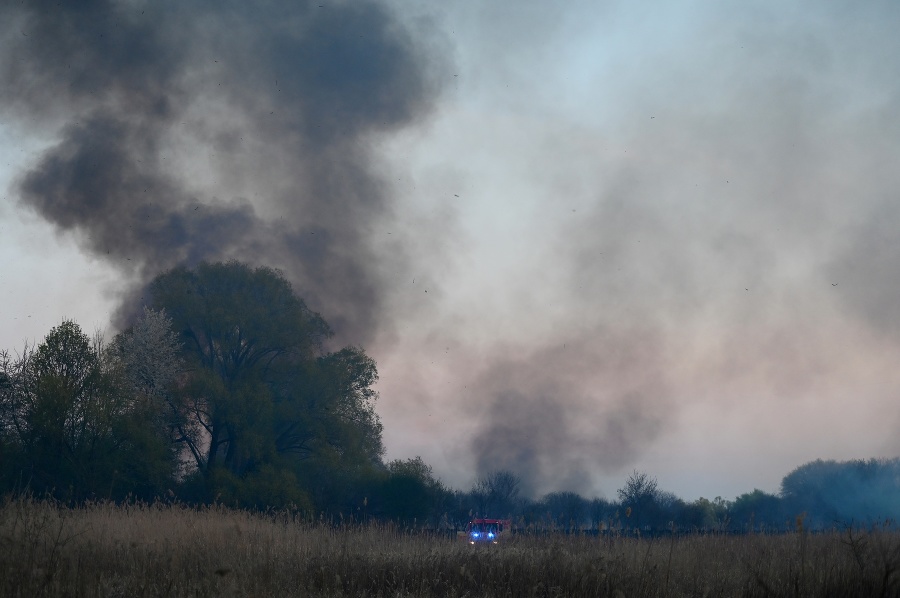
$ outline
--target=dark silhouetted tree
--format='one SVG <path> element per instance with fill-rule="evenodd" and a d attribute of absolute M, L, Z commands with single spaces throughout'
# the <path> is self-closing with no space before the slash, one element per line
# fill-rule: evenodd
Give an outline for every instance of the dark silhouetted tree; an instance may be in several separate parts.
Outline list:
<path fill-rule="evenodd" d="M 624 486 L 616 492 L 625 511 L 626 519 L 622 522 L 629 527 L 641 527 L 650 524 L 656 514 L 656 494 L 659 486 L 656 479 L 643 472 L 634 471 L 626 481 Z"/>
<path fill-rule="evenodd" d="M 193 424 L 205 431 L 202 452 L 196 442 L 193 453 L 199 470 L 207 474 L 218 466 L 239 475 L 275 448 L 272 430 L 260 429 L 272 420 L 279 380 L 273 380 L 284 368 L 302 366 L 311 359 L 331 332 L 320 316 L 309 310 L 280 273 L 268 268 L 254 268 L 232 261 L 227 264 L 201 264 L 194 270 L 177 268 L 156 278 L 151 285 L 153 306 L 168 313 L 184 347 L 184 357 L 191 374 L 183 389 L 188 400 L 184 407 Z"/>
<path fill-rule="evenodd" d="M 521 484 L 520 478 L 508 470 L 499 470 L 488 474 L 476 480 L 471 490 L 470 495 L 476 511 L 480 516 L 489 517 L 509 517 L 516 508 L 518 503 Z"/>
<path fill-rule="evenodd" d="M 407 522 L 415 521 L 421 524 L 436 525 L 443 513 L 444 499 L 448 492 L 434 476 L 431 466 L 427 465 L 420 456 L 412 459 L 391 461 L 387 466 L 388 474 L 382 487 L 379 506 L 382 514 L 387 517 Z"/>
<path fill-rule="evenodd" d="M 853 460 L 844 462 L 817 460 L 798 467 L 783 478 L 781 486 L 781 495 L 784 507 L 792 517 L 803 513 L 807 514 L 806 525 L 812 527 L 842 526 L 853 523 L 865 525 L 879 519 L 900 517 L 900 501 L 896 500 L 900 492 L 900 459 L 871 459 L 867 460 Z"/>
<path fill-rule="evenodd" d="M 148 414 L 143 403 L 134 400 L 123 383 L 122 373 L 110 359 L 98 334 L 93 341 L 73 321 L 65 321 L 52 329 L 36 349 L 26 348 L 18 359 L 12 361 L 6 354 L 3 360 L 4 378 L 9 381 L 0 392 L 2 418 L 7 447 L 16 457 L 22 481 L 26 480 L 32 489 L 75 500 L 91 496 L 120 497 L 130 493 L 150 497 L 171 480 L 171 460 L 166 458 L 166 442 L 147 425 Z"/>
<path fill-rule="evenodd" d="M 767 529 L 778 530 L 783 528 L 787 518 L 782 501 L 778 496 L 770 494 L 755 488 L 752 492 L 739 495 L 731 504 L 729 508 L 732 524 L 742 531 L 762 531 Z"/>
<path fill-rule="evenodd" d="M 606 498 L 596 497 L 591 499 L 588 505 L 588 516 L 593 529 L 604 529 L 612 518 L 616 510 L 616 505 L 605 499 Z"/>
<path fill-rule="evenodd" d="M 323 342 L 332 334 L 326 322 L 300 299 L 280 272 L 266 267 L 255 268 L 236 262 L 198 265 L 195 269 L 177 268 L 158 277 L 151 285 L 152 306 L 167 313 L 183 347 L 185 374 L 180 377 L 178 404 L 181 440 L 193 457 L 196 470 L 206 479 L 207 496 L 220 489 L 239 502 L 245 499 L 257 504 L 264 499 L 247 488 L 247 481 L 265 474 L 265 486 L 283 489 L 292 475 L 319 506 L 351 499 L 344 486 L 379 464 L 383 452 L 380 422 L 374 408 L 377 366 L 360 348 L 349 347 L 331 354 L 323 351 Z M 272 502 L 284 502 L 284 497 L 272 496 Z M 290 502 L 307 502 L 294 495 Z"/>
<path fill-rule="evenodd" d="M 575 530 L 580 529 L 588 516 L 588 501 L 576 493 L 568 491 L 548 493 L 540 501 L 541 507 L 547 514 L 552 525 L 560 529 Z"/>

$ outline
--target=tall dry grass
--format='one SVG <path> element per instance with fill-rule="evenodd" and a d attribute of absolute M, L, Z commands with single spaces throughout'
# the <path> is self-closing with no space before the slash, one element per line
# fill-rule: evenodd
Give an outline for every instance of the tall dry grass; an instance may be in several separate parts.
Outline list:
<path fill-rule="evenodd" d="M 91 504 L 69 510 L 49 501 L 17 499 L 0 504 L 0 595 L 11 596 L 895 596 L 900 595 L 900 535 L 886 528 L 854 533 L 728 536 L 716 535 L 640 539 L 621 537 L 550 536 L 541 538 L 513 537 L 497 547 L 474 547 L 457 540 L 405 534 L 388 525 L 336 526 L 307 521 L 287 513 L 256 514 L 217 507 L 194 509 L 179 504 L 135 505 Z"/>

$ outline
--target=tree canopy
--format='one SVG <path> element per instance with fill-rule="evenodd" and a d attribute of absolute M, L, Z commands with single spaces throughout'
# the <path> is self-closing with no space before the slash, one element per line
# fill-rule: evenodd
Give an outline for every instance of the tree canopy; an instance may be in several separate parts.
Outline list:
<path fill-rule="evenodd" d="M 27 346 L 18 356 L 0 352 L 0 475 L 35 489 L 74 498 L 161 495 L 179 486 L 185 498 L 204 501 L 217 498 L 261 507 L 289 504 L 310 508 L 331 502 L 350 485 L 388 472 L 382 463 L 382 426 L 375 410 L 377 365 L 361 348 L 350 346 L 329 353 L 323 346 L 332 333 L 322 316 L 309 309 L 280 271 L 233 262 L 175 268 L 158 276 L 150 285 L 150 302 L 130 326 L 105 345 L 101 335 L 89 338 L 74 321 L 64 320 L 36 347 Z"/>
<path fill-rule="evenodd" d="M 17 464 L 21 482 L 36 490 L 72 499 L 100 496 L 110 497 L 128 494 L 151 496 L 172 476 L 174 463 L 165 438 L 155 433 L 148 424 L 153 419 L 146 403 L 139 400 L 123 386 L 124 374 L 99 336 L 91 340 L 74 321 L 65 320 L 50 332 L 36 349 L 27 346 L 15 360 L 7 352 L 2 355 L 3 378 L 7 381 L 0 393 L 3 417 L 3 434 L 9 461 Z"/>
<path fill-rule="evenodd" d="M 241 479 L 278 469 L 313 485 L 325 466 L 374 466 L 382 456 L 381 424 L 373 405 L 377 396 L 372 386 L 378 378 L 375 362 L 356 346 L 329 353 L 322 348 L 331 331 L 323 317 L 309 309 L 280 271 L 233 262 L 199 265 L 195 269 L 177 268 L 156 278 L 150 286 L 153 308 L 167 312 L 181 344 L 185 371 L 179 382 L 179 415 L 184 427 L 180 439 L 193 459 L 196 471 L 214 485 L 224 480 L 238 487 Z"/>

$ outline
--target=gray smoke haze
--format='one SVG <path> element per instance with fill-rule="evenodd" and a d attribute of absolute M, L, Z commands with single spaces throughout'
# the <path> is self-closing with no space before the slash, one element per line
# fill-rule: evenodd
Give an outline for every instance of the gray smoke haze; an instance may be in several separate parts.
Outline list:
<path fill-rule="evenodd" d="M 387 8 L 375 2 L 128 2 L 94 1 L 6 3 L 0 16 L 4 26 L 0 83 L 0 104 L 19 121 L 61 126 L 61 139 L 20 180 L 21 201 L 63 231 L 75 232 L 87 250 L 118 266 L 135 281 L 135 295 L 150 278 L 174 265 L 235 258 L 280 267 L 314 308 L 325 312 L 342 341 L 367 342 L 378 326 L 385 278 L 377 272 L 369 246 L 374 224 L 392 212 L 382 175 L 371 168 L 369 148 L 372 137 L 413 123 L 427 114 L 437 91 L 425 68 L 432 66 L 427 48 L 400 26 Z M 124 301 L 120 318 L 127 318 L 137 307 L 131 296 Z M 403 271 L 403 253 L 396 255 L 396 271 Z"/>
<path fill-rule="evenodd" d="M 476 471 L 481 475 L 500 470 L 512 471 L 521 478 L 523 493 L 534 497 L 557 488 L 586 493 L 594 491 L 594 474 L 615 472 L 631 463 L 658 434 L 669 406 L 665 381 L 660 379 L 659 340 L 639 330 L 632 330 L 628 335 L 595 329 L 593 337 L 571 338 L 563 344 L 490 364 L 474 386 L 486 401 L 472 412 L 481 424 L 472 441 Z"/>
<path fill-rule="evenodd" d="M 712 488 L 740 475 L 727 464 L 767 459 L 767 481 L 743 482 L 771 485 L 803 459 L 894 454 L 900 447 L 883 433 L 900 414 L 883 390 L 897 383 L 890 361 L 898 355 L 900 324 L 896 281 L 900 279 L 897 210 L 900 89 L 896 3 L 876 2 L 857 12 L 841 2 L 759 3 L 568 3 L 565 9 L 543 2 L 479 4 L 473 0 L 447 7 L 447 24 L 466 47 L 458 66 L 467 83 L 435 147 L 457 170 L 483 159 L 498 171 L 473 165 L 462 198 L 463 230 L 490 274 L 471 284 L 472 261 L 462 263 L 443 288 L 461 301 L 447 316 L 454 328 L 435 326 L 420 337 L 434 349 L 426 357 L 460 374 L 467 384 L 429 374 L 453 390 L 429 395 L 428 406 L 459 427 L 460 447 L 442 455 L 450 465 L 471 456 L 472 478 L 504 467 L 521 476 L 532 493 L 563 489 L 614 492 L 609 479 L 623 478 L 634 465 L 694 470 L 693 478 Z M 478 301 L 453 285 L 479 284 Z M 496 202 L 507 206 L 503 216 L 481 206 Z M 441 397 L 453 397 L 454 410 L 441 409 Z M 467 346 L 474 355 L 453 357 Z"/>
<path fill-rule="evenodd" d="M 505 468 L 523 477 L 527 493 L 572 490 L 610 495 L 634 467 L 646 469 L 666 488 L 688 495 L 725 495 L 761 487 L 773 492 L 784 473 L 809 459 L 896 456 L 900 382 L 900 241 L 898 208 L 900 131 L 900 4 L 883 0 L 854 6 L 838 0 L 734 2 L 485 2 L 475 0 L 407 5 L 398 1 L 309 3 L 95 2 L 5 4 L 0 15 L 0 107 L 11 122 L 56 142 L 18 181 L 22 203 L 62 230 L 73 233 L 90 253 L 118 266 L 136 295 L 149 278 L 175 264 L 234 258 L 278 266 L 337 330 L 340 342 L 363 343 L 379 363 L 382 413 L 389 458 L 421 454 L 447 482 L 464 488 L 477 476 Z"/>

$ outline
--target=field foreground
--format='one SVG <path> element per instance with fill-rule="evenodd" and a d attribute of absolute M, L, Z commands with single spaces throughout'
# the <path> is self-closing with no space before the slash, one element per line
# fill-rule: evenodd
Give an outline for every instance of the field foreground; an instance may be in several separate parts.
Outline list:
<path fill-rule="evenodd" d="M 461 541 L 400 533 L 393 526 L 335 526 L 309 522 L 287 513 L 255 514 L 218 507 L 197 510 L 180 505 L 117 505 L 100 503 L 68 510 L 51 502 L 22 499 L 0 503 L 0 596 L 695 596 L 900 596 L 900 534 L 885 527 L 865 532 L 743 536 L 695 535 L 650 539 L 558 535 L 538 538 L 517 536 L 496 547 L 472 547 Z"/>

